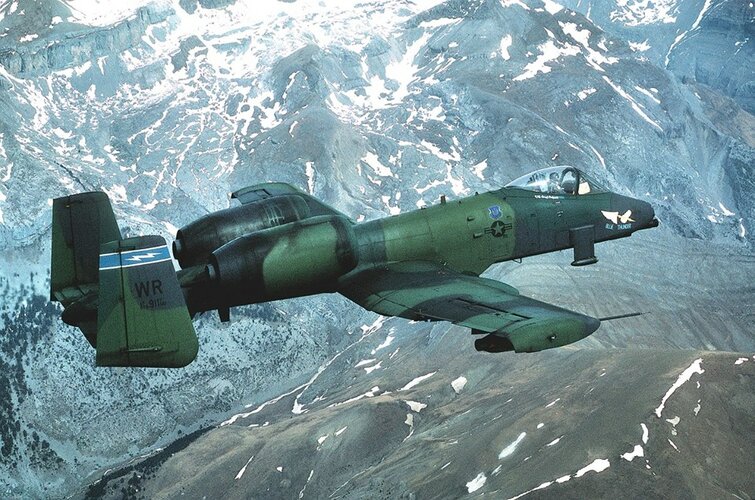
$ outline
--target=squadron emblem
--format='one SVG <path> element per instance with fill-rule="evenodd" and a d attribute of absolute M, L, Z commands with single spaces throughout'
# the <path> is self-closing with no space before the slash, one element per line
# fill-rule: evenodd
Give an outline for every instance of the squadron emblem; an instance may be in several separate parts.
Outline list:
<path fill-rule="evenodd" d="M 610 221 L 614 224 L 624 224 L 635 221 L 631 219 L 632 211 L 628 209 L 625 213 L 620 215 L 618 212 L 601 211 L 605 218 Z"/>
<path fill-rule="evenodd" d="M 498 219 L 502 216 L 502 212 L 500 207 L 501 206 L 495 205 L 488 208 L 490 218 L 496 220 Z"/>

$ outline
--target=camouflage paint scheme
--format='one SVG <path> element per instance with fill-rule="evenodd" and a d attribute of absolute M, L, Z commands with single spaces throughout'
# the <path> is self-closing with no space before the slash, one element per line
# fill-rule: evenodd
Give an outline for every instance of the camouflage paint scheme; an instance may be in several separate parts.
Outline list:
<path fill-rule="evenodd" d="M 217 310 L 223 322 L 229 319 L 229 307 L 312 294 L 338 292 L 363 307 L 380 314 L 420 321 L 447 321 L 470 328 L 473 334 L 485 335 L 474 343 L 477 350 L 492 352 L 532 352 L 573 343 L 593 333 L 600 326 L 600 320 L 522 296 L 511 286 L 478 276 L 494 263 L 570 248 L 574 248 L 574 265 L 595 264 L 594 243 L 629 236 L 635 231 L 659 225 L 650 204 L 604 190 L 573 167 L 557 167 L 536 172 L 515 185 L 453 201 L 442 199 L 438 205 L 360 224 L 289 184 L 269 183 L 248 187 L 232 194 L 242 205 L 210 214 L 178 230 L 172 253 L 183 269 L 176 274 L 164 239 L 156 235 L 122 239 L 105 193 L 83 193 L 54 200 L 51 298 L 64 304 L 63 321 L 79 327 L 96 350 L 98 366 L 185 366 L 197 355 L 197 341 L 190 317 L 206 311 Z M 545 180 L 555 170 L 566 189 L 546 187 Z"/>

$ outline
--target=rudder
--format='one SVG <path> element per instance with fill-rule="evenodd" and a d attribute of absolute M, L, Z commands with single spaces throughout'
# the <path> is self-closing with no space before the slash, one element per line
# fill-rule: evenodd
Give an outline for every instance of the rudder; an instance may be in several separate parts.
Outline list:
<path fill-rule="evenodd" d="M 101 243 L 118 240 L 121 236 L 110 202 L 106 194 L 102 192 L 87 192 L 53 199 L 50 299 L 61 303 L 65 308 L 62 318 L 66 323 L 80 328 L 91 345 L 95 348 L 97 339 L 96 314 L 98 283 L 98 261 Z"/>

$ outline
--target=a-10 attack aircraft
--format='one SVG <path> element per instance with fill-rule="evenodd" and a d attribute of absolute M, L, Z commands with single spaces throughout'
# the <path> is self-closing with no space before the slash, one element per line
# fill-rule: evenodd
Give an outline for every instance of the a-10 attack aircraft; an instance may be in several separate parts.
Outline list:
<path fill-rule="evenodd" d="M 51 300 L 63 303 L 63 322 L 80 328 L 95 350 L 98 366 L 182 367 L 194 361 L 199 347 L 191 318 L 204 311 L 217 310 L 223 322 L 229 319 L 229 307 L 335 291 L 370 311 L 417 321 L 446 321 L 471 328 L 477 350 L 492 352 L 532 352 L 573 343 L 597 330 L 601 320 L 522 296 L 512 286 L 478 276 L 493 264 L 573 247 L 575 266 L 595 264 L 594 243 L 630 236 L 634 231 L 658 226 L 652 207 L 646 202 L 609 192 L 578 169 L 564 166 L 542 169 L 515 180 L 502 189 L 439 204 L 386 218 L 360 223 L 288 184 L 268 183 L 248 187 L 231 194 L 241 204 L 205 216 L 178 230 L 172 252 L 182 269 L 176 273 L 168 246 L 161 236 L 122 237 L 106 194 L 101 192 L 80 193 L 53 200 Z"/>

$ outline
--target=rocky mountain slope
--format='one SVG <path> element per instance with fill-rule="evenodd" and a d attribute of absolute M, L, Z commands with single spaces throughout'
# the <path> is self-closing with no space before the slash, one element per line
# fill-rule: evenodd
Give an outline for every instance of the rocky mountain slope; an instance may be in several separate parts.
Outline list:
<path fill-rule="evenodd" d="M 442 484 L 460 488 L 483 472 L 479 493 L 502 488 L 486 456 L 471 461 L 475 443 L 467 441 L 447 480 L 428 487 L 433 428 L 443 436 L 479 425 L 473 406 L 483 415 L 513 411 L 478 439 L 498 445 L 536 431 L 514 424 L 551 395 L 550 376 L 561 390 L 574 378 L 576 392 L 591 389 L 584 377 L 604 366 L 616 367 L 617 396 L 606 385 L 595 389 L 606 400 L 600 454 L 580 445 L 539 459 L 549 461 L 536 485 L 521 479 L 533 470 L 524 462 L 503 494 L 513 496 L 606 458 L 613 466 L 599 475 L 548 485 L 574 495 L 606 488 L 603 477 L 639 478 L 615 461 L 636 442 L 639 422 L 654 428 L 648 451 L 667 470 L 682 470 L 659 437 L 665 420 L 648 413 L 679 373 L 699 357 L 712 376 L 711 408 L 734 415 L 719 436 L 689 416 L 690 461 L 698 460 L 705 442 L 721 450 L 710 458 L 728 471 L 738 454 L 723 457 L 737 439 L 751 407 L 751 363 L 733 363 L 753 351 L 755 176 L 755 128 L 750 101 L 752 8 L 738 2 L 666 2 L 675 20 L 633 25 L 584 2 L 520 1 L 375 1 L 344 9 L 341 2 L 270 2 L 250 8 L 245 2 L 133 2 L 119 11 L 105 2 L 10 0 L 0 4 L 0 265 L 0 360 L 2 456 L 0 490 L 6 496 L 59 496 L 78 491 L 111 468 L 227 418 L 245 404 L 251 409 L 291 392 L 253 415 L 270 415 L 268 421 L 243 419 L 182 442 L 174 461 L 152 460 L 151 481 L 132 480 L 151 494 L 173 496 L 174 468 L 223 454 L 241 439 L 245 444 L 217 464 L 234 471 L 211 485 L 245 492 L 257 463 L 235 481 L 237 454 L 253 456 L 263 440 L 272 452 L 295 456 L 253 483 L 301 488 L 317 497 L 349 481 L 337 494 L 354 497 L 395 477 L 384 496 L 407 491 L 432 496 Z M 649 200 L 663 224 L 651 234 L 598 246 L 599 265 L 573 270 L 564 255 L 545 256 L 496 267 L 489 272 L 531 296 L 600 316 L 635 310 L 653 311 L 639 319 L 608 323 L 576 350 L 529 356 L 480 357 L 461 328 L 381 320 L 336 296 L 301 299 L 238 309 L 227 326 L 208 315 L 199 322 L 200 358 L 180 371 L 97 369 L 81 333 L 64 325 L 48 299 L 50 198 L 96 188 L 109 192 L 124 233 L 174 235 L 176 228 L 211 210 L 228 207 L 228 192 L 252 183 L 278 180 L 298 185 L 359 220 L 375 218 L 502 185 L 526 171 L 554 164 L 575 164 L 619 192 Z M 311 453 L 313 433 L 329 431 L 322 450 L 336 444 L 334 422 L 353 422 L 348 451 L 368 471 L 352 479 L 343 462 Z M 712 487 L 708 472 L 696 470 L 687 482 L 672 476 L 688 492 L 752 494 L 753 488 L 736 474 Z M 441 396 L 442 401 L 416 413 L 391 392 L 432 371 L 438 372 L 415 397 Z M 620 433 L 610 424 L 616 399 L 639 402 Z M 573 393 L 560 406 L 573 420 L 594 408 Z M 451 407 L 450 379 L 463 375 L 469 380 L 468 398 Z M 368 429 L 376 424 L 390 436 L 383 452 L 373 454 Z M 732 54 L 728 64 L 707 56 L 724 38 Z M 520 406 L 503 408 L 507 384 L 519 386 Z M 127 486 L 113 479 L 94 492 L 118 491 Z M 186 480 L 186 492 L 199 494 L 202 484 Z M 729 390 L 738 403 L 716 405 Z M 351 405 L 328 406 L 371 393 Z"/>
<path fill-rule="evenodd" d="M 714 1 L 708 0 L 661 0 L 651 4 L 635 0 L 626 1 L 563 0 L 562 4 L 583 14 L 603 29 L 622 38 L 632 49 L 660 66 L 668 69 L 685 81 L 695 81 L 712 87 L 735 100 L 740 106 L 751 114 L 755 111 L 755 72 L 750 63 L 755 55 L 755 16 L 751 2 L 735 0 Z"/>

